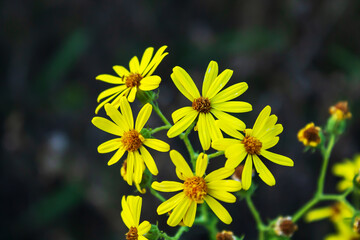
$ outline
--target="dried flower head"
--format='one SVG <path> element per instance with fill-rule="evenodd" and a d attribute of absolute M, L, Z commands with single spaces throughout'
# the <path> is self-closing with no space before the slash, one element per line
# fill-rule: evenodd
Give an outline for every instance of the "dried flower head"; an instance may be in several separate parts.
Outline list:
<path fill-rule="evenodd" d="M 216 240 L 235 240 L 236 238 L 234 237 L 233 232 L 229 231 L 222 230 L 224 231 L 217 233 L 216 238 Z"/>
<path fill-rule="evenodd" d="M 351 118 L 352 115 L 350 111 L 349 112 L 348 103 L 347 101 L 341 101 L 337 103 L 329 108 L 329 111 L 332 116 L 337 120 L 340 121 L 342 120 Z"/>
<path fill-rule="evenodd" d="M 289 216 L 285 217 L 279 217 L 276 223 L 275 228 L 275 232 L 278 236 L 282 236 L 291 237 L 298 228 L 298 226 L 293 222 L 291 217 Z"/>
<path fill-rule="evenodd" d="M 310 123 L 308 124 L 298 132 L 298 140 L 304 144 L 306 146 L 316 147 L 320 144 L 321 140 L 320 133 L 321 130 L 320 127 L 314 125 L 314 123 Z"/>

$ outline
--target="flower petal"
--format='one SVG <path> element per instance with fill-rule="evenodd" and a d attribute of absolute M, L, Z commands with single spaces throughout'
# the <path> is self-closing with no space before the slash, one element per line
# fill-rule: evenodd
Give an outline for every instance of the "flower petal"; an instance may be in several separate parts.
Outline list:
<path fill-rule="evenodd" d="M 105 107 L 106 114 L 115 122 L 115 124 L 123 130 L 123 131 L 122 135 L 125 131 L 129 131 L 130 130 L 130 126 L 128 125 L 126 120 L 122 114 L 111 104 L 106 104 Z"/>
<path fill-rule="evenodd" d="M 160 64 L 164 57 L 168 55 L 168 52 L 163 53 L 167 47 L 166 45 L 158 49 L 158 50 L 155 54 L 153 58 L 150 62 L 146 68 L 143 72 L 142 75 L 145 76 L 150 76 L 156 69 L 159 64 Z"/>
<path fill-rule="evenodd" d="M 238 139 L 242 140 L 245 137 L 231 125 L 226 121 L 222 120 L 217 120 L 216 122 L 220 129 L 230 136 L 235 138 Z"/>
<path fill-rule="evenodd" d="M 242 186 L 244 190 L 248 190 L 250 188 L 252 180 L 252 155 L 248 154 L 243 171 L 242 176 Z"/>
<path fill-rule="evenodd" d="M 197 207 L 197 203 L 195 201 L 191 201 L 190 205 L 183 219 L 184 224 L 189 227 L 192 227 L 193 224 L 195 219 Z"/>
<path fill-rule="evenodd" d="M 171 181 L 164 181 L 160 182 L 154 181 L 151 186 L 154 189 L 158 191 L 165 192 L 174 192 L 179 191 L 184 189 L 184 184 L 182 183 Z"/>
<path fill-rule="evenodd" d="M 123 83 L 123 82 L 122 78 L 115 76 L 114 76 L 107 74 L 101 74 L 96 77 L 96 80 L 98 80 L 112 84 L 119 84 Z"/>
<path fill-rule="evenodd" d="M 188 115 L 187 115 L 174 124 L 175 125 L 171 127 L 167 133 L 167 136 L 170 138 L 176 137 L 177 136 L 187 129 L 193 122 L 196 118 L 198 114 L 198 112 L 196 111 L 191 111 L 193 112 L 189 112 Z"/>
<path fill-rule="evenodd" d="M 170 149 L 170 145 L 163 141 L 156 139 L 152 139 L 148 138 L 142 143 L 145 145 L 151 148 L 161 152 L 168 152 Z"/>
<path fill-rule="evenodd" d="M 211 103 L 213 104 L 216 103 L 225 102 L 233 99 L 239 96 L 245 92 L 248 88 L 248 87 L 247 83 L 243 82 L 241 82 L 231 86 L 220 92 L 211 99 Z"/>
<path fill-rule="evenodd" d="M 227 168 L 231 168 L 234 169 L 238 166 L 240 165 L 240 164 L 245 158 L 247 154 L 247 152 L 245 151 L 241 152 L 240 151 L 238 155 L 233 155 L 232 157 L 228 158 L 225 164 L 226 169 Z"/>
<path fill-rule="evenodd" d="M 118 162 L 120 159 L 124 154 L 125 153 L 125 149 L 121 148 L 120 147 L 117 151 L 111 158 L 108 162 L 108 166 L 112 165 Z"/>
<path fill-rule="evenodd" d="M 137 227 L 138 231 L 138 235 L 143 235 L 147 233 L 148 233 L 151 228 L 151 224 L 147 221 L 144 221 Z"/>
<path fill-rule="evenodd" d="M 135 131 L 136 129 L 139 133 L 140 132 L 150 117 L 150 116 L 152 112 L 152 106 L 148 103 L 144 105 L 138 114 L 135 125 Z"/>
<path fill-rule="evenodd" d="M 105 142 L 100 145 L 99 145 L 97 149 L 99 153 L 108 153 L 114 151 L 122 146 L 121 139 L 122 138 L 116 138 Z"/>
<path fill-rule="evenodd" d="M 171 78 L 173 81 L 178 90 L 189 100 L 192 102 L 196 99 L 192 96 L 192 95 L 188 90 L 188 89 L 184 88 L 186 87 L 182 85 L 181 81 L 180 81 L 178 76 L 173 73 L 171 74 Z"/>
<path fill-rule="evenodd" d="M 94 117 L 92 120 L 93 125 L 102 130 L 111 134 L 122 136 L 123 131 L 124 130 L 111 121 L 107 119 L 100 117 Z"/>
<path fill-rule="evenodd" d="M 225 168 L 224 167 L 213 171 L 205 177 L 205 181 L 208 182 L 216 181 L 217 180 L 221 180 L 226 178 L 230 176 L 234 173 L 235 169 Z"/>
<path fill-rule="evenodd" d="M 236 197 L 232 194 L 223 190 L 220 190 L 208 189 L 208 194 L 217 199 L 221 201 L 229 203 L 233 203 L 236 202 Z"/>
<path fill-rule="evenodd" d="M 253 135 L 256 136 L 260 133 L 266 123 L 267 122 L 271 112 L 271 108 L 270 106 L 266 106 L 260 113 L 257 118 L 254 124 L 253 129 Z"/>
<path fill-rule="evenodd" d="M 147 167 L 151 173 L 152 174 L 156 176 L 158 173 L 158 169 L 153 158 L 146 148 L 142 146 L 141 146 L 139 150 Z"/>
<path fill-rule="evenodd" d="M 223 110 L 218 110 L 213 108 L 211 110 L 212 115 L 213 113 L 217 119 L 225 121 L 234 128 L 240 131 L 243 131 L 246 127 L 244 122 L 237 118 L 229 114 L 222 111 Z"/>
<path fill-rule="evenodd" d="M 133 152 L 134 154 L 134 182 L 138 184 L 140 184 L 142 180 L 143 172 L 143 167 L 144 161 L 142 157 L 137 150 Z"/>
<path fill-rule="evenodd" d="M 98 95 L 97 102 L 100 102 L 100 100 L 116 93 L 119 93 L 126 89 L 128 87 L 125 85 L 121 85 L 119 86 L 113 87 L 105 90 L 103 91 Z"/>
<path fill-rule="evenodd" d="M 231 102 L 226 102 L 216 103 L 212 104 L 212 107 L 218 110 L 233 113 L 240 113 L 252 111 L 252 105 L 246 102 L 240 101 L 229 101 Z"/>
<path fill-rule="evenodd" d="M 200 153 L 196 161 L 196 168 L 195 175 L 199 177 L 202 177 L 205 173 L 208 163 L 208 158 L 207 154 L 201 153 Z"/>
<path fill-rule="evenodd" d="M 239 181 L 231 180 L 227 179 L 229 180 L 218 180 L 207 183 L 208 190 L 209 189 L 218 190 L 230 192 L 236 192 L 240 190 L 241 190 L 241 184 Z"/>
<path fill-rule="evenodd" d="M 236 157 L 240 155 L 243 155 L 243 152 L 246 152 L 244 145 L 239 141 L 241 143 L 233 144 L 235 145 L 230 145 L 229 147 L 225 149 L 225 155 L 227 158 L 231 158 Z"/>
<path fill-rule="evenodd" d="M 124 97 L 120 99 L 120 106 L 121 112 L 125 119 L 130 129 L 133 129 L 134 127 L 134 123 L 132 111 L 129 103 L 126 99 L 125 97 Z"/>
<path fill-rule="evenodd" d="M 279 140 L 279 137 L 275 137 L 271 139 L 266 140 L 268 141 L 263 141 L 262 144 L 262 149 L 266 149 L 264 150 L 271 148 L 277 144 Z"/>
<path fill-rule="evenodd" d="M 159 215 L 163 215 L 161 214 L 167 213 L 177 206 L 184 198 L 187 198 L 184 193 L 185 192 L 180 192 L 159 205 L 157 209 L 158 216 Z"/>
<path fill-rule="evenodd" d="M 218 73 L 218 65 L 216 61 L 210 61 L 210 62 L 207 68 L 204 78 L 204 80 L 202 88 L 202 96 L 207 97 L 208 90 L 211 85 L 213 81 L 217 77 Z"/>
<path fill-rule="evenodd" d="M 187 106 L 188 107 L 183 107 L 177 110 L 172 113 L 172 118 L 174 123 L 178 122 L 179 120 L 186 116 L 191 112 L 195 112 L 197 111 L 192 108 L 193 107 Z"/>
<path fill-rule="evenodd" d="M 167 224 L 170 226 L 174 227 L 178 225 L 183 218 L 187 211 L 190 205 L 192 199 L 185 197 L 173 210 L 170 215 L 170 216 L 167 221 Z"/>
<path fill-rule="evenodd" d="M 120 77 L 127 76 L 131 73 L 125 68 L 125 67 L 117 65 L 115 65 L 114 67 L 113 65 L 113 69 Z"/>
<path fill-rule="evenodd" d="M 142 204 L 142 198 L 138 196 L 129 196 L 128 195 L 127 200 L 129 206 L 129 210 L 131 211 L 134 218 L 135 227 L 136 226 L 140 225 L 139 224 L 140 217 Z"/>
<path fill-rule="evenodd" d="M 212 196 L 207 195 L 204 200 L 206 201 L 206 202 L 215 214 L 220 220 L 226 224 L 230 224 L 232 222 L 232 218 L 229 213 L 218 201 L 211 197 Z"/>
<path fill-rule="evenodd" d="M 279 154 L 273 153 L 263 149 L 261 149 L 260 155 L 264 156 L 264 157 L 273 162 L 280 165 L 287 166 L 294 166 L 294 161 L 289 158 L 285 156 Z"/>
<path fill-rule="evenodd" d="M 115 98 L 116 99 L 112 102 L 114 103 L 118 98 L 118 97 L 122 95 L 126 90 L 124 92 L 120 93 L 116 93 L 108 98 L 104 100 L 104 101 L 99 104 L 98 105 L 95 110 L 95 114 L 98 114 L 99 110 L 106 104 Z"/>
<path fill-rule="evenodd" d="M 180 172 L 187 178 L 193 177 L 194 176 L 192 171 L 191 170 L 189 166 L 181 154 L 175 150 L 171 150 L 170 153 L 170 157 L 173 163 Z"/>
<path fill-rule="evenodd" d="M 152 76 L 148 76 L 142 79 L 140 83 L 139 89 L 143 90 L 144 91 L 148 91 L 153 90 L 159 87 L 160 81 L 161 83 L 161 78 L 158 76 L 154 75 Z"/>
<path fill-rule="evenodd" d="M 223 139 L 218 139 L 213 141 L 212 144 L 212 148 L 213 148 L 219 151 L 223 151 L 230 146 L 236 144 L 240 144 L 240 141 L 236 139 L 228 138 L 221 138 Z"/>
<path fill-rule="evenodd" d="M 140 71 L 138 71 L 142 74 L 150 62 L 151 59 L 154 51 L 154 48 L 152 47 L 148 47 L 144 52 L 142 57 L 141 60 L 140 67 Z"/>
<path fill-rule="evenodd" d="M 138 56 L 134 56 L 130 61 L 129 64 L 130 72 L 133 73 L 140 73 L 140 70 L 139 61 L 137 57 Z"/>
<path fill-rule="evenodd" d="M 274 186 L 276 182 L 274 177 L 273 175 L 260 159 L 257 155 L 253 155 L 254 167 L 255 165 L 256 170 L 259 174 L 259 176 L 264 182 L 270 186 Z"/>
<path fill-rule="evenodd" d="M 129 94 L 127 98 L 129 102 L 132 102 L 130 103 L 134 102 L 135 98 L 136 98 L 137 88 L 138 87 L 132 87 Z"/>
<path fill-rule="evenodd" d="M 212 84 L 211 84 L 207 93 L 207 97 L 210 99 L 211 99 L 227 84 L 231 77 L 233 73 L 233 71 L 229 69 L 227 69 L 225 70 L 213 80 Z"/>
<path fill-rule="evenodd" d="M 206 114 L 204 113 L 200 113 L 197 125 L 198 129 L 198 134 L 201 145 L 204 150 L 208 150 L 210 148 L 211 140 L 209 132 L 208 133 L 209 127 L 206 120 Z"/>
<path fill-rule="evenodd" d="M 127 159 L 127 166 L 126 177 L 127 183 L 131 186 L 132 186 L 134 171 L 135 157 L 133 153 L 134 152 L 128 152 Z"/>
<path fill-rule="evenodd" d="M 135 226 L 135 221 L 132 212 L 129 207 L 128 203 L 126 199 L 126 196 L 123 196 L 121 201 L 122 209 L 121 216 L 126 226 L 129 228 L 132 226 Z"/>
<path fill-rule="evenodd" d="M 180 82 L 183 87 L 190 93 L 193 98 L 193 100 L 200 97 L 200 94 L 195 84 L 187 72 L 182 68 L 178 66 L 177 66 L 173 68 L 173 73 Z"/>
<path fill-rule="evenodd" d="M 222 139 L 223 137 L 223 136 L 220 129 L 215 121 L 214 116 L 213 118 L 212 114 L 206 114 L 206 120 L 209 127 L 209 130 L 211 141 L 218 139 Z"/>

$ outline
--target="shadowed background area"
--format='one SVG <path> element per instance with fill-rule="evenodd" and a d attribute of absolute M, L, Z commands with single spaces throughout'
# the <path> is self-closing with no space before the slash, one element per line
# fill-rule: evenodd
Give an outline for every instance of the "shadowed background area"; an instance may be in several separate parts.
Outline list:
<path fill-rule="evenodd" d="M 122 160 L 112 167 L 106 166 L 110 155 L 97 154 L 96 146 L 112 137 L 89 123 L 94 115 L 97 95 L 110 85 L 95 80 L 96 76 L 104 73 L 113 74 L 112 65 L 127 65 L 133 55 L 141 56 L 146 47 L 168 45 L 169 54 L 154 73 L 161 76 L 159 105 L 169 119 L 173 111 L 190 103 L 176 89 L 170 78 L 173 66 L 180 66 L 187 70 L 200 88 L 209 60 L 218 61 L 220 72 L 227 68 L 235 71 L 228 85 L 243 81 L 248 82 L 249 88 L 238 100 L 253 104 L 253 112 L 239 115 L 250 128 L 263 107 L 270 105 L 284 127 L 279 143 L 272 151 L 291 157 L 295 163 L 294 168 L 283 167 L 264 161 L 278 181 L 274 187 L 268 187 L 256 177 L 259 187 L 253 198 L 264 220 L 291 214 L 311 197 L 315 189 L 321 161 L 320 154 L 303 153 L 303 146 L 296 139 L 297 131 L 311 121 L 318 125 L 324 125 L 328 116 L 328 107 L 340 100 L 348 100 L 353 114 L 346 132 L 334 149 L 330 164 L 352 156 L 359 151 L 360 119 L 359 113 L 360 95 L 360 2 L 355 0 L 299 1 L 266 1 L 262 0 L 242 1 L 135 1 L 37 0 L 31 1 L 7 0 L 0 2 L 0 37 L 2 79 L 0 83 L 1 115 L 1 212 L 0 239 L 49 239 L 54 240 L 91 239 L 123 239 L 127 230 L 120 217 L 121 197 L 134 191 L 122 179 L 119 172 Z M 246 239 L 255 239 L 257 234 L 254 220 L 242 200 L 234 204 L 225 204 L 235 220 L 229 227 L 219 223 L 219 229 L 231 229 L 238 235 L 245 234 Z M 327 221 L 308 224 L 301 221 L 293 239 L 322 239 L 325 234 L 334 231 Z M 144 197 L 142 219 L 155 223 L 158 219 L 160 228 L 172 234 L 175 230 L 166 226 L 166 216 L 157 217 L 155 210 L 160 202 L 148 193 Z M 176 179 L 174 168 L 167 153 L 151 151 L 159 168 L 158 180 Z M 177 139 L 168 140 L 165 131 L 155 136 L 169 142 L 173 148 L 187 155 L 183 143 Z M 206 239 L 205 231 L 200 226 L 183 235 L 183 239 Z M 337 179 L 329 174 L 325 188 L 326 192 L 334 192 Z M 210 168 L 220 167 L 226 159 L 219 157 L 211 161 Z M 150 127 L 160 126 L 161 120 L 153 113 L 149 123 Z M 196 134 L 191 134 L 191 140 L 196 148 L 201 149 Z M 136 101 L 133 105 L 136 113 L 141 105 Z M 98 115 L 106 116 L 102 109 Z"/>

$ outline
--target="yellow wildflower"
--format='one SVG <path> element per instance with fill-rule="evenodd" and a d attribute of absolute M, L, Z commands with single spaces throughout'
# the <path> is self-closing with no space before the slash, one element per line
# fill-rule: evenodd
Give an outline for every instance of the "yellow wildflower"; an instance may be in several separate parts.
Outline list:
<path fill-rule="evenodd" d="M 144 105 L 137 116 L 136 122 L 134 127 L 133 115 L 128 101 L 123 97 L 120 101 L 120 106 L 121 114 L 116 108 L 110 104 L 105 105 L 106 114 L 113 120 L 111 121 L 101 117 L 93 117 L 92 122 L 97 128 L 120 137 L 105 142 L 98 146 L 98 153 L 107 153 L 117 150 L 116 152 L 108 162 L 108 165 L 112 165 L 119 161 L 127 150 L 126 179 L 128 184 L 131 185 L 134 181 L 136 185 L 141 182 L 144 169 L 143 166 L 144 163 L 153 175 L 158 175 L 158 170 L 153 158 L 144 146 L 146 146 L 162 152 L 166 152 L 170 150 L 170 146 L 161 140 L 143 137 L 140 132 L 150 117 L 152 110 L 152 106 L 149 104 Z"/>
<path fill-rule="evenodd" d="M 270 106 L 266 106 L 260 113 L 252 129 L 244 129 L 245 137 L 239 132 L 232 129 L 226 124 L 219 121 L 219 125 L 222 130 L 232 137 L 237 138 L 235 139 L 225 138 L 214 141 L 212 145 L 214 149 L 225 151 L 225 156 L 228 158 L 224 167 L 231 168 L 236 168 L 245 158 L 246 160 L 242 174 L 242 186 L 244 190 L 248 190 L 250 188 L 252 180 L 252 168 L 253 162 L 257 172 L 259 173 L 259 177 L 267 184 L 271 186 L 275 185 L 275 178 L 265 165 L 260 159 L 258 155 L 260 155 L 275 163 L 285 166 L 293 166 L 294 164 L 290 158 L 274 153 L 268 151 L 268 149 L 274 146 L 278 143 L 279 139 L 278 135 L 284 130 L 281 124 L 276 124 L 278 118 L 274 115 L 270 115 L 271 111 Z"/>
<path fill-rule="evenodd" d="M 214 116 L 218 119 L 222 119 L 231 127 L 236 125 L 236 129 L 243 130 L 246 126 L 242 121 L 225 112 L 236 113 L 240 113 L 252 111 L 252 106 L 248 103 L 240 101 L 229 101 L 239 96 L 247 90 L 248 86 L 245 82 L 238 83 L 221 91 L 230 79 L 234 71 L 226 69 L 218 76 L 218 65 L 215 61 L 211 61 L 206 71 L 202 88 L 202 96 L 195 84 L 189 75 L 185 70 L 178 66 L 174 68 L 171 77 L 174 83 L 181 93 L 191 102 L 191 106 L 181 108 L 172 113 L 172 117 L 174 124 L 169 130 L 167 134 L 169 138 L 176 137 L 184 131 L 198 118 L 196 127 L 201 145 L 204 150 L 210 149 L 211 140 L 222 138 L 222 134 L 215 122 Z"/>
<path fill-rule="evenodd" d="M 122 208 L 121 215 L 123 221 L 128 228 L 129 230 L 126 234 L 126 239 L 129 240 L 147 240 L 147 238 L 143 236 L 145 234 L 150 231 L 151 225 L 148 221 L 143 221 L 143 222 L 139 224 L 140 220 L 141 211 L 142 203 L 142 198 L 138 196 L 129 196 L 127 197 L 123 196 L 121 204 L 122 204 Z"/>
<path fill-rule="evenodd" d="M 349 112 L 348 103 L 347 101 L 341 101 L 339 102 L 333 106 L 332 105 L 329 109 L 330 114 L 337 120 L 340 121 L 342 120 L 351 118 L 352 115 L 350 111 Z"/>
<path fill-rule="evenodd" d="M 102 74 L 97 76 L 96 79 L 102 81 L 112 84 L 116 84 L 117 86 L 108 89 L 100 93 L 97 99 L 99 103 L 103 98 L 107 98 L 96 107 L 95 114 L 107 103 L 111 102 L 115 107 L 119 106 L 121 97 L 126 96 L 129 102 L 134 102 L 138 90 L 149 91 L 158 88 L 161 81 L 160 77 L 156 75 L 152 75 L 162 60 L 168 53 L 163 51 L 168 47 L 163 45 L 155 54 L 152 59 L 154 48 L 150 47 L 145 50 L 140 63 L 137 57 L 135 56 L 131 59 L 129 64 L 130 72 L 125 67 L 116 65 L 112 67 L 118 76 L 114 76 L 107 74 Z"/>
<path fill-rule="evenodd" d="M 353 186 L 353 181 L 356 175 L 360 173 L 360 154 L 354 156 L 353 160 L 346 159 L 343 162 L 334 164 L 332 171 L 334 175 L 343 178 L 339 183 L 338 182 L 337 188 L 339 191 L 343 191 Z"/>
<path fill-rule="evenodd" d="M 314 123 L 309 123 L 303 128 L 299 131 L 297 136 L 299 141 L 303 143 L 305 147 L 306 146 L 317 147 L 320 143 L 321 142 L 320 133 L 321 130 L 320 127 L 314 125 Z"/>
<path fill-rule="evenodd" d="M 234 180 L 223 180 L 232 175 L 235 169 L 220 168 L 214 171 L 205 176 L 205 172 L 208 164 L 208 158 L 206 154 L 202 153 L 197 157 L 195 175 L 181 154 L 174 150 L 170 151 L 170 152 L 170 157 L 176 168 L 176 173 L 179 179 L 185 181 L 182 183 L 173 181 L 153 182 L 152 188 L 158 191 L 167 192 L 171 192 L 182 191 L 161 204 L 157 209 L 159 215 L 171 212 L 170 216 L 167 221 L 168 225 L 175 226 L 179 224 L 183 220 L 184 225 L 191 227 L 195 219 L 197 204 L 201 204 L 205 201 L 220 220 L 227 224 L 232 223 L 232 218 L 228 212 L 215 198 L 224 202 L 233 203 L 236 201 L 236 197 L 228 192 L 235 192 L 241 190 L 241 183 Z"/>
<path fill-rule="evenodd" d="M 341 221 L 344 219 L 350 218 L 353 216 L 353 212 L 348 206 L 341 202 L 336 202 L 336 203 L 330 206 L 313 209 L 306 214 L 305 219 L 307 222 L 311 222 L 329 218 L 333 223 L 336 223 Z"/>

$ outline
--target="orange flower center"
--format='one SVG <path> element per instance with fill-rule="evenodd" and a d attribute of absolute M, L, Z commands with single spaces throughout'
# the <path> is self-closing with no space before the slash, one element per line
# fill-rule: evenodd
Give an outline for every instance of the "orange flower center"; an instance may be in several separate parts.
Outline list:
<path fill-rule="evenodd" d="M 259 155 L 262 147 L 262 143 L 256 138 L 251 136 L 246 136 L 242 141 L 242 142 L 244 145 L 245 149 L 247 153 L 252 155 L 256 154 Z"/>
<path fill-rule="evenodd" d="M 211 104 L 209 99 L 204 97 L 200 97 L 200 98 L 195 99 L 192 104 L 192 108 L 200 113 L 209 113 L 211 109 Z"/>
<path fill-rule="evenodd" d="M 125 234 L 126 236 L 126 240 L 138 240 L 138 231 L 136 227 L 130 227 L 129 232 Z"/>
<path fill-rule="evenodd" d="M 129 73 L 131 74 L 127 76 L 125 80 L 125 83 L 128 88 L 137 87 L 141 86 L 140 85 L 140 83 L 143 77 L 140 74 L 136 73 Z"/>
<path fill-rule="evenodd" d="M 144 137 L 137 131 L 134 129 L 131 130 L 126 132 L 125 132 L 121 139 L 122 143 L 124 147 L 127 151 L 133 152 L 137 150 L 142 146 L 142 142 L 144 141 Z"/>
<path fill-rule="evenodd" d="M 196 176 L 195 176 L 185 180 L 184 185 L 184 191 L 185 195 L 189 197 L 192 200 L 198 202 L 202 202 L 204 198 L 207 194 L 207 186 L 205 181 L 204 178 Z"/>
<path fill-rule="evenodd" d="M 318 128 L 314 126 L 312 127 L 310 127 L 306 129 L 305 130 L 303 134 L 304 138 L 308 140 L 309 142 L 313 142 L 320 143 L 321 140 L 319 134 L 319 128 Z"/>

